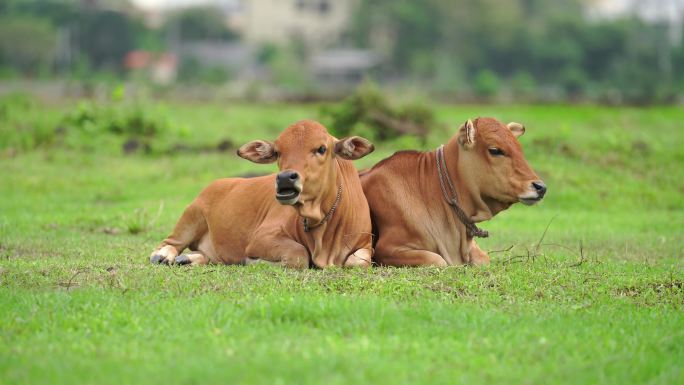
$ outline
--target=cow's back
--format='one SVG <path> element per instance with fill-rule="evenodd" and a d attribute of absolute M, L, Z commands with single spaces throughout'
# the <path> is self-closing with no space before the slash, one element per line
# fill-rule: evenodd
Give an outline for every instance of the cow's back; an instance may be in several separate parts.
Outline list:
<path fill-rule="evenodd" d="M 361 183 L 370 208 L 372 220 L 375 228 L 379 229 L 397 226 L 406 229 L 407 224 L 418 220 L 414 216 L 416 210 L 407 210 L 407 206 L 419 206 L 413 201 L 420 201 L 419 195 L 422 186 L 419 186 L 419 177 L 422 153 L 414 151 L 401 151 L 381 161 L 371 169 L 360 174 Z"/>

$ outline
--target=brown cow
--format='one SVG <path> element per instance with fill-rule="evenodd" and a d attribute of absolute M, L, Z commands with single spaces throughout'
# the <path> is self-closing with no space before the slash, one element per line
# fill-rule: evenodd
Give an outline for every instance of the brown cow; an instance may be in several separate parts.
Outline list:
<path fill-rule="evenodd" d="M 279 174 L 247 179 L 241 178 L 220 179 L 209 185 L 185 210 L 170 236 L 151 254 L 151 263 L 204 264 L 211 262 L 234 264 L 261 261 L 276 263 L 291 267 L 325 266 L 369 266 L 372 256 L 370 215 L 357 172 L 350 160 L 360 158 L 373 151 L 373 144 L 357 136 L 338 140 L 331 136 L 321 124 L 311 121 L 301 121 L 290 126 L 273 142 L 257 140 L 244 145 L 238 151 L 239 156 L 257 163 L 271 163 L 277 161 L 280 170 Z M 178 256 L 187 246 L 191 253 Z"/>
<path fill-rule="evenodd" d="M 401 266 L 436 265 L 440 266 L 469 263 L 476 264 L 489 263 L 489 256 L 476 245 L 472 236 L 488 236 L 474 224 L 487 220 L 517 201 L 531 206 L 541 200 L 546 192 L 546 186 L 531 169 L 525 159 L 517 138 L 526 131 L 521 124 L 510 122 L 507 126 L 492 118 L 478 118 L 473 121 L 468 120 L 448 143 L 434 151 L 426 152 L 407 151 L 399 152 L 380 162 L 369 171 L 361 173 L 362 185 L 371 209 L 371 217 L 378 237 L 375 249 L 375 260 L 382 264 Z"/>

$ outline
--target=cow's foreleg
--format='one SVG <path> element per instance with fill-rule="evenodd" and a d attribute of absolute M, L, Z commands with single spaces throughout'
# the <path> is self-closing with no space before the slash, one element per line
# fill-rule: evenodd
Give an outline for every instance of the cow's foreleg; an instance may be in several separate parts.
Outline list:
<path fill-rule="evenodd" d="M 245 253 L 249 256 L 245 260 L 245 264 L 251 264 L 258 261 L 278 264 L 286 267 L 303 269 L 309 267 L 309 254 L 304 246 L 289 238 L 277 237 L 260 238 L 248 246 Z"/>
<path fill-rule="evenodd" d="M 171 264 L 175 263 L 175 260 L 178 255 L 179 251 L 177 248 L 171 245 L 162 243 L 162 244 L 159 248 L 152 252 L 150 258 L 150 262 L 154 264 Z"/>
<path fill-rule="evenodd" d="M 476 266 L 483 265 L 488 265 L 490 262 L 490 257 L 486 252 L 479 248 L 474 239 L 471 242 L 469 254 L 470 258 L 469 263 Z"/>
<path fill-rule="evenodd" d="M 389 250 L 379 242 L 375 250 L 375 258 L 380 264 L 394 266 L 438 266 L 440 267 L 447 266 L 447 261 L 438 254 L 426 250 L 399 248 L 395 247 Z"/>
<path fill-rule="evenodd" d="M 308 252 L 304 246 L 292 240 L 288 240 L 286 247 L 283 250 L 281 256 L 281 264 L 286 267 L 300 269 L 307 269 L 310 265 L 310 260 Z"/>
<path fill-rule="evenodd" d="M 189 245 L 199 240 L 203 234 L 207 232 L 207 225 L 204 216 L 199 208 L 194 203 L 187 207 L 175 227 L 171 235 L 163 241 L 159 247 L 150 255 L 150 263 L 173 264 L 176 262 L 176 257 Z"/>
<path fill-rule="evenodd" d="M 358 249 L 353 254 L 349 255 L 347 259 L 344 263 L 344 267 L 370 267 L 371 265 L 373 253 L 372 249 Z"/>

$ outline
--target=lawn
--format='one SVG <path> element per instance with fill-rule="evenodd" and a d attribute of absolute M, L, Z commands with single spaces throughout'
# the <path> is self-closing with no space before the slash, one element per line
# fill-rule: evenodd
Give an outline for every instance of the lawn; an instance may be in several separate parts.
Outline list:
<path fill-rule="evenodd" d="M 237 145 L 252 139 L 270 139 L 294 120 L 320 117 L 317 106 L 147 103 L 144 114 L 164 125 L 164 131 L 144 135 L 150 153 L 122 154 L 123 135 L 102 134 L 90 123 L 75 133 L 68 124 L 84 119 L 78 111 L 92 107 L 74 104 L 18 106 L 0 110 L 0 384 L 244 383 L 287 384 L 429 383 L 434 384 L 581 384 L 684 383 L 684 153 L 683 109 L 661 107 L 644 109 L 579 106 L 438 106 L 435 111 L 443 127 L 433 130 L 425 144 L 404 137 L 378 146 L 376 152 L 356 163 L 366 168 L 398 149 L 413 147 L 431 149 L 446 141 L 462 121 L 485 115 L 526 124 L 527 132 L 521 139 L 529 161 L 550 188 L 546 199 L 536 207 L 515 206 L 483 225 L 493 236 L 478 243 L 493 256 L 489 267 L 346 270 L 340 269 L 296 271 L 264 266 L 165 267 L 149 265 L 149 254 L 171 229 L 185 206 L 211 179 L 274 170 L 271 166 L 254 165 L 229 152 L 212 151 L 216 144 L 227 139 Z"/>

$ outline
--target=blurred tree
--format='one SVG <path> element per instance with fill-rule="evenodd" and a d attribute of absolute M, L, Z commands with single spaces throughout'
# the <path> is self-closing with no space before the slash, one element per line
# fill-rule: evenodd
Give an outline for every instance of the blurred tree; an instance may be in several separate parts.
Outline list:
<path fill-rule="evenodd" d="M 498 93 L 499 89 L 499 77 L 493 71 L 485 69 L 478 72 L 475 78 L 474 85 L 475 90 L 476 94 L 480 97 L 486 98 L 490 98 Z"/>
<path fill-rule="evenodd" d="M 48 20 L 55 26 L 65 25 L 72 22 L 78 18 L 78 2 L 75 0 L 4 0 L 0 2 L 0 15 L 20 15 L 37 17 Z"/>
<path fill-rule="evenodd" d="M 354 39 L 359 46 L 369 46 L 377 49 L 388 57 L 388 64 L 391 69 L 405 72 L 420 61 L 419 56 L 430 55 L 437 47 L 441 17 L 435 0 L 429 0 L 419 3 L 408 0 L 377 0 L 375 1 L 361 1 L 354 18 L 352 18 L 354 24 L 352 33 Z"/>
<path fill-rule="evenodd" d="M 134 39 L 132 35 L 132 26 L 130 20 L 123 14 L 112 11 L 86 11 L 80 16 L 79 31 L 79 45 L 82 52 L 88 57 L 93 68 L 97 70 L 107 70 L 119 72 L 123 69 L 123 57 L 134 48 Z"/>
<path fill-rule="evenodd" d="M 258 62 L 262 64 L 266 64 L 271 63 L 278 53 L 279 48 L 276 44 L 270 43 L 266 43 L 260 47 L 257 53 L 257 58 Z"/>
<path fill-rule="evenodd" d="M 631 28 L 627 31 L 626 36 L 630 43 L 616 60 L 610 62 L 610 75 L 605 79 L 608 86 L 618 89 L 625 100 L 635 103 L 644 104 L 655 102 L 665 102 L 674 100 L 674 84 L 669 78 L 669 74 L 658 70 L 659 62 L 658 48 L 660 41 L 667 39 L 662 30 L 656 27 L 640 24 L 641 28 Z"/>
<path fill-rule="evenodd" d="M 233 40 L 237 38 L 237 34 L 227 27 L 221 11 L 211 7 L 194 7 L 185 9 L 176 13 L 166 22 L 165 26 L 166 32 L 183 41 L 204 40 Z"/>
<path fill-rule="evenodd" d="M 384 56 L 384 72 L 391 74 L 391 78 L 412 77 L 429 80 L 442 91 L 449 82 L 456 91 L 457 86 L 453 81 L 444 83 L 448 79 L 470 79 L 470 88 L 481 96 L 490 96 L 504 87 L 519 88 L 523 84 L 542 87 L 551 86 L 562 90 L 572 98 L 582 97 L 593 86 L 606 87 L 623 94 L 625 100 L 639 102 L 649 98 L 660 101 L 672 94 L 670 78 L 681 78 L 676 70 L 680 51 L 670 49 L 665 28 L 633 19 L 590 20 L 586 18 L 586 7 L 592 0 L 509 0 L 504 2 L 496 0 L 427 0 L 419 2 L 407 0 L 360 0 L 353 22 L 351 34 L 359 46 L 372 48 Z"/>
<path fill-rule="evenodd" d="M 674 49 L 672 58 L 673 74 L 673 79 L 676 85 L 676 88 L 680 90 L 684 90 L 684 29 L 682 35 L 679 39 L 679 45 Z"/>
<path fill-rule="evenodd" d="M 139 20 L 133 16 L 122 13 L 89 6 L 84 6 L 85 2 L 78 0 L 1 0 L 0 5 L 0 17 L 11 21 L 28 19 L 36 21 L 36 28 L 45 29 L 48 25 L 55 36 L 52 39 L 52 46 L 46 49 L 46 43 L 36 45 L 36 49 L 48 54 L 55 55 L 55 49 L 60 60 L 60 70 L 78 76 L 86 76 L 83 69 L 89 69 L 85 72 L 109 70 L 120 72 L 122 68 L 122 60 L 126 53 L 136 48 L 159 51 L 164 50 L 164 41 L 158 31 L 150 30 Z M 24 38 L 15 41 L 23 41 L 22 50 L 29 44 Z M 5 41 L 10 37 L 5 33 Z"/>
<path fill-rule="evenodd" d="M 41 19 L 26 17 L 19 18 L 18 17 L 0 19 L 0 65 L 12 67 L 24 74 L 33 76 L 48 69 L 52 65 L 54 57 L 56 40 L 56 32 L 49 22 Z"/>

